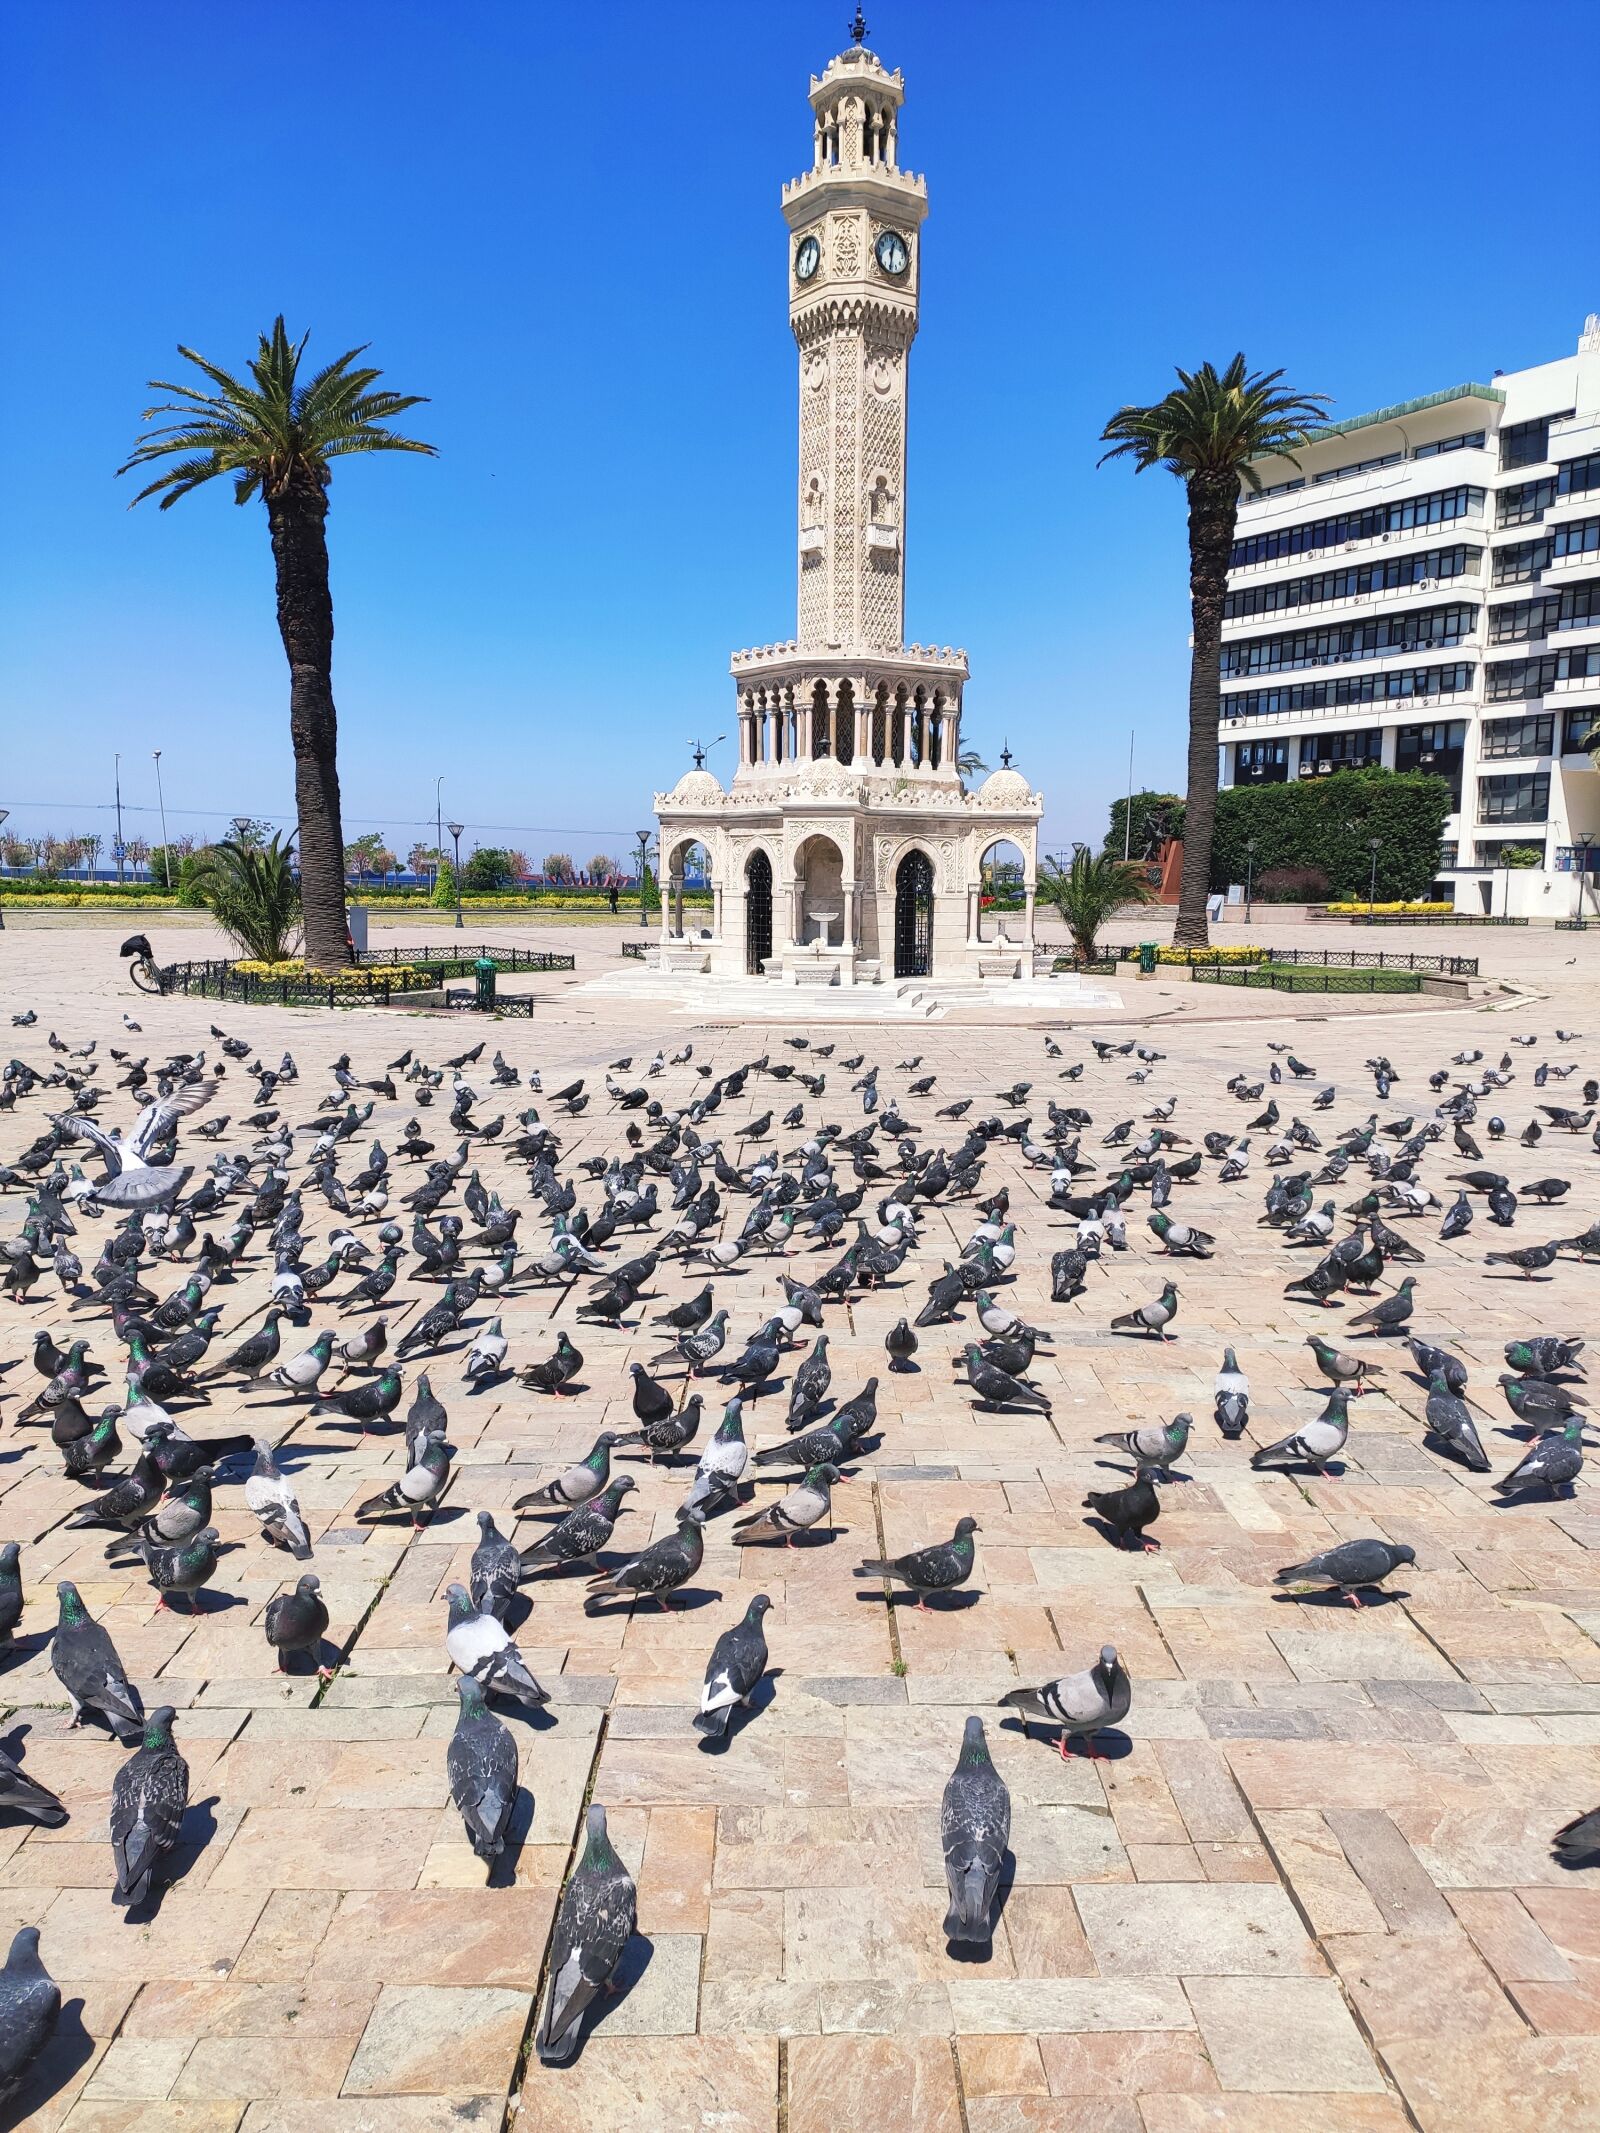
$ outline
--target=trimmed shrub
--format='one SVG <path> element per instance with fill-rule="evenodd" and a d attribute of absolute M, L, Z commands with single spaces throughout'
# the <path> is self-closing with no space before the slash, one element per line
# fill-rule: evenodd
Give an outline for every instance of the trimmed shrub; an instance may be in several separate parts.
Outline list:
<path fill-rule="evenodd" d="M 1276 868 L 1317 869 L 1328 880 L 1364 887 L 1370 877 L 1370 838 L 1378 837 L 1377 894 L 1387 900 L 1413 898 L 1426 891 L 1438 872 L 1440 838 L 1453 801 L 1447 781 L 1424 773 L 1399 773 L 1373 768 L 1278 784 L 1227 788 L 1219 794 L 1212 871 L 1213 892 L 1245 879 L 1246 840 L 1256 839 L 1254 862 L 1257 877 Z"/>

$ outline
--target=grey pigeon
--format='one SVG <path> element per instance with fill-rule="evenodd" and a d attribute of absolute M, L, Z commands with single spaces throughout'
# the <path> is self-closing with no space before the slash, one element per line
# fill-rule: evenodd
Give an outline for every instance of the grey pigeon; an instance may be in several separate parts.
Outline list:
<path fill-rule="evenodd" d="M 19 1565 L 20 1548 L 17 1542 L 8 1542 L 0 1551 L 0 1649 L 9 1646 L 23 1610 L 23 1593 Z"/>
<path fill-rule="evenodd" d="M 518 1512 L 533 1509 L 569 1509 L 592 1500 L 605 1488 L 610 1478 L 610 1451 L 620 1440 L 618 1432 L 606 1430 L 599 1433 L 591 1450 L 584 1460 L 560 1473 L 550 1481 L 516 1500 L 514 1507 Z"/>
<path fill-rule="evenodd" d="M 274 1449 L 265 1438 L 256 1440 L 256 1465 L 244 1488 L 246 1505 L 257 1518 L 262 1536 L 269 1544 L 284 1548 L 300 1561 L 310 1558 L 312 1551 L 309 1535 L 293 1491 L 277 1463 Z"/>
<path fill-rule="evenodd" d="M 1584 1463 L 1581 1420 L 1574 1416 L 1562 1429 L 1543 1436 L 1529 1449 L 1517 1466 L 1495 1484 L 1507 1502 L 1528 1488 L 1545 1487 L 1554 1495 L 1564 1493 L 1570 1497 L 1574 1492 L 1574 1485 Z"/>
<path fill-rule="evenodd" d="M 44 2051 L 56 2027 L 62 2001 L 59 1989 L 39 1958 L 39 1929 L 28 1925 L 15 1934 L 0 1979 L 0 2102 L 10 2102 L 22 2089 L 35 2062 Z"/>
<path fill-rule="evenodd" d="M 618 1476 L 590 1503 L 578 1506 L 534 1544 L 520 1552 L 520 1576 L 539 1568 L 559 1566 L 592 1558 L 611 1541 L 615 1522 L 625 1507 L 621 1498 L 637 1486 L 631 1475 Z"/>
<path fill-rule="evenodd" d="M 690 1444 L 698 1433 L 703 1413 L 703 1396 L 697 1392 L 686 1400 L 681 1411 L 669 1412 L 658 1419 L 643 1422 L 639 1429 L 619 1435 L 615 1441 L 615 1449 L 640 1443 L 647 1447 L 653 1461 L 669 1460 Z"/>
<path fill-rule="evenodd" d="M 1238 1364 L 1234 1349 L 1229 1345 L 1224 1351 L 1223 1363 L 1214 1381 L 1215 1419 L 1219 1430 L 1226 1438 L 1236 1439 L 1243 1435 L 1249 1420 L 1249 1380 Z"/>
<path fill-rule="evenodd" d="M 564 2065 L 576 2056 L 581 2038 L 583 2017 L 599 1992 L 609 1985 L 632 1936 L 636 1920 L 635 1883 L 609 1841 L 604 1807 L 592 1803 L 587 1814 L 585 1851 L 562 1892 L 555 1919 L 549 1959 L 550 1989 L 534 2043 L 542 2065 Z"/>
<path fill-rule="evenodd" d="M 754 1595 L 741 1621 L 719 1635 L 707 1665 L 699 1709 L 693 1721 L 694 1729 L 708 1739 L 724 1739 L 734 1705 L 748 1705 L 766 1670 L 769 1654 L 762 1620 L 773 1604 L 767 1594 Z"/>
<path fill-rule="evenodd" d="M 962 1352 L 969 1384 L 977 1397 L 975 1405 L 993 1408 L 1018 1406 L 1050 1414 L 1051 1402 L 1046 1394 L 986 1359 L 980 1347 L 970 1342 Z"/>
<path fill-rule="evenodd" d="M 1336 1387 L 1352 1386 L 1359 1392 L 1365 1390 L 1365 1379 L 1371 1374 L 1381 1374 L 1382 1366 L 1333 1348 L 1316 1336 L 1307 1336 L 1306 1344 L 1311 1348 L 1322 1373 Z"/>
<path fill-rule="evenodd" d="M 1384 1298 L 1372 1308 L 1349 1321 L 1350 1329 L 1367 1328 L 1377 1333 L 1387 1334 L 1400 1331 L 1410 1319 L 1414 1306 L 1415 1277 L 1407 1275 L 1393 1295 Z"/>
<path fill-rule="evenodd" d="M 502 1721 L 489 1710 L 482 1685 L 472 1674 L 463 1674 L 458 1681 L 459 1711 L 456 1725 L 447 1748 L 446 1760 L 452 1798 L 464 1824 L 475 1855 L 490 1863 L 503 1853 L 518 1786 L 518 1756 L 514 1738 Z"/>
<path fill-rule="evenodd" d="M 186 1612 L 196 1611 L 196 1597 L 216 1568 L 220 1538 L 219 1530 L 208 1525 L 181 1544 L 166 1546 L 147 1535 L 141 1543 L 149 1581 L 159 1594 L 158 1609 L 171 1611 L 170 1594 L 179 1593 L 186 1595 Z"/>
<path fill-rule="evenodd" d="M 460 1673 L 472 1675 L 487 1692 L 502 1693 L 535 1709 L 549 1702 L 549 1696 L 529 1670 L 504 1626 L 492 1615 L 477 1608 L 467 1590 L 457 1583 L 448 1588 L 449 1616 L 446 1638 L 448 1655 Z"/>
<path fill-rule="evenodd" d="M 51 1668 L 66 1691 L 73 1708 L 72 1726 L 78 1725 L 85 1710 L 95 1711 L 105 1718 L 126 1746 L 141 1740 L 145 1713 L 137 1690 L 129 1681 L 108 1632 L 90 1618 L 75 1583 L 62 1580 L 58 1585 L 59 1617 L 51 1648 Z"/>
<path fill-rule="evenodd" d="M 1435 1369 L 1431 1375 L 1425 1412 L 1427 1433 L 1448 1446 L 1473 1471 L 1487 1473 L 1491 1468 L 1468 1407 L 1450 1388 L 1443 1369 Z"/>
<path fill-rule="evenodd" d="M 831 1514 L 831 1486 L 840 1479 L 839 1469 L 828 1462 L 810 1468 L 801 1482 L 763 1510 L 736 1521 L 733 1536 L 735 1546 L 781 1538 L 792 1548 L 799 1534 L 809 1530 Z"/>
<path fill-rule="evenodd" d="M 1399 1565 L 1415 1563 L 1415 1551 L 1408 1545 L 1397 1545 L 1375 1538 L 1359 1538 L 1342 1543 L 1299 1564 L 1288 1566 L 1275 1572 L 1275 1582 L 1284 1586 L 1315 1579 L 1325 1579 L 1358 1609 L 1362 1606 L 1357 1588 L 1379 1586 Z"/>
<path fill-rule="evenodd" d="M 1330 1394 L 1323 1413 L 1288 1436 L 1256 1451 L 1252 1456 L 1251 1465 L 1258 1470 L 1282 1470 L 1307 1463 L 1325 1477 L 1328 1462 L 1343 1450 L 1348 1436 L 1348 1394 L 1340 1388 Z"/>
<path fill-rule="evenodd" d="M 0 1749 L 0 1809 L 23 1815 L 43 1826 L 58 1827 L 68 1821 L 67 1811 L 56 1796 L 26 1773 L 12 1756 Z"/>
<path fill-rule="evenodd" d="M 485 1510 L 476 1514 L 480 1537 L 469 1564 L 469 1589 L 474 1606 L 482 1613 L 490 1614 L 502 1621 L 517 1589 L 522 1565 L 518 1549 L 500 1533 L 491 1514 Z"/>
<path fill-rule="evenodd" d="M 1586 1867 L 1600 1865 L 1600 1807 L 1579 1816 L 1559 1829 L 1552 1841 L 1555 1854 L 1562 1864 L 1569 1867 Z"/>
<path fill-rule="evenodd" d="M 656 1541 L 617 1568 L 589 1580 L 584 1606 L 587 1612 L 597 1599 L 628 1596 L 654 1597 L 663 1611 L 670 1611 L 667 1595 L 688 1581 L 700 1569 L 704 1551 L 703 1524 L 698 1514 L 680 1514 L 674 1532 Z"/>
<path fill-rule="evenodd" d="M 110 1834 L 118 1874 L 112 1901 L 125 1906 L 140 1905 L 150 1893 L 153 1878 L 177 1843 L 188 1801 L 189 1766 L 173 1741 L 174 1707 L 160 1706 L 149 1714 L 138 1750 L 120 1766 L 113 1777 Z"/>
<path fill-rule="evenodd" d="M 944 1789 L 941 1810 L 941 1838 L 950 1903 L 942 1928 L 949 1942 L 985 1946 L 992 1938 L 991 1914 L 1009 1842 L 1011 1817 L 1010 1793 L 991 1760 L 982 1720 L 974 1715 L 967 1717 L 959 1759 Z"/>
<path fill-rule="evenodd" d="M 1193 1417 L 1182 1412 L 1169 1424 L 1142 1424 L 1129 1431 L 1097 1435 L 1094 1442 L 1123 1451 L 1136 1463 L 1164 1474 L 1183 1453 L 1189 1439 Z"/>
<path fill-rule="evenodd" d="M 959 1518 L 951 1539 L 893 1559 L 868 1559 L 856 1567 L 856 1576 L 876 1576 L 904 1584 L 917 1594 L 918 1610 L 926 1612 L 925 1594 L 954 1590 L 970 1578 L 975 1562 L 974 1534 L 981 1529 L 972 1517 Z"/>
<path fill-rule="evenodd" d="M 377 1518 L 399 1510 L 411 1516 L 414 1530 L 421 1530 L 425 1514 L 431 1514 L 448 1482 L 451 1469 L 451 1450 L 440 1438 L 430 1437 L 397 1481 L 385 1491 L 361 1504 L 355 1514 L 358 1519 Z"/>
<path fill-rule="evenodd" d="M 1105 1645 L 1096 1664 L 1083 1672 L 1060 1677 L 1039 1687 L 1010 1690 L 1000 1700 L 1002 1705 L 1018 1711 L 1026 1719 L 1037 1719 L 1060 1728 L 1057 1746 L 1063 1761 L 1069 1757 L 1069 1739 L 1084 1740 L 1088 1756 L 1094 1757 L 1093 1734 L 1124 1719 L 1131 1705 L 1131 1681 L 1114 1646 Z"/>
<path fill-rule="evenodd" d="M 1468 1383 L 1468 1371 L 1465 1363 L 1449 1351 L 1411 1335 L 1405 1344 L 1418 1370 L 1429 1379 L 1437 1372 L 1443 1375 L 1447 1389 L 1454 1394 L 1464 1394 Z"/>
<path fill-rule="evenodd" d="M 1160 1297 L 1137 1306 L 1131 1312 L 1112 1318 L 1111 1330 L 1130 1330 L 1156 1334 L 1163 1342 L 1167 1339 L 1166 1328 L 1177 1314 L 1178 1292 L 1176 1285 L 1169 1281 L 1165 1284 Z"/>
<path fill-rule="evenodd" d="M 278 1671 L 288 1672 L 287 1660 L 293 1653 L 309 1652 L 320 1678 L 331 1679 L 331 1671 L 321 1663 L 321 1644 L 329 1625 L 328 1609 L 320 1597 L 320 1580 L 312 1573 L 302 1575 L 291 1592 L 275 1596 L 268 1604 L 263 1617 L 264 1635 L 277 1654 Z"/>

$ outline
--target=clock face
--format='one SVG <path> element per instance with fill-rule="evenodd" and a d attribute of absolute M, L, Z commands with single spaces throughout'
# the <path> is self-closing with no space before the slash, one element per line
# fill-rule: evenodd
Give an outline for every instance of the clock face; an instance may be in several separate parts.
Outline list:
<path fill-rule="evenodd" d="M 795 255 L 795 273 L 798 282 L 807 283 L 816 273 L 820 263 L 820 248 L 818 240 L 814 235 L 807 235 L 798 245 Z"/>
<path fill-rule="evenodd" d="M 896 231 L 886 230 L 880 234 L 875 245 L 875 257 L 884 274 L 897 278 L 906 272 L 909 262 L 909 248 L 904 238 Z"/>

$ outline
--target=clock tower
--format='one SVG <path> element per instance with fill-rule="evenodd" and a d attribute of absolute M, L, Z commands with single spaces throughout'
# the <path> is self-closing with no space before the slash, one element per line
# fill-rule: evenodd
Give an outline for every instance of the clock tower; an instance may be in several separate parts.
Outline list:
<path fill-rule="evenodd" d="M 903 632 L 907 365 L 918 322 L 921 224 L 928 208 L 925 181 L 897 167 L 897 135 L 905 85 L 899 69 L 890 74 L 861 41 L 866 27 L 857 15 L 856 41 L 811 82 L 813 167 L 783 188 L 782 208 L 789 232 L 789 317 L 799 356 L 798 641 L 805 648 L 899 649 Z"/>

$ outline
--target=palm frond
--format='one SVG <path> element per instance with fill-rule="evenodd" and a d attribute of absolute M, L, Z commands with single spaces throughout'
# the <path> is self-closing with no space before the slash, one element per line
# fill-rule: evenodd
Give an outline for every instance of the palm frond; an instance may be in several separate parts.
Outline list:
<path fill-rule="evenodd" d="M 253 847 L 229 840 L 210 848 L 196 865 L 196 889 L 221 927 L 249 956 L 272 963 L 287 957 L 299 934 L 301 905 L 300 886 L 291 865 L 292 840 L 279 833 L 266 847 Z"/>
<path fill-rule="evenodd" d="M 1067 867 L 1047 857 L 1039 863 L 1036 892 L 1038 900 L 1053 905 L 1060 913 L 1081 959 L 1087 963 L 1095 961 L 1098 933 L 1127 904 L 1147 904 L 1155 899 L 1142 868 L 1105 853 L 1093 854 L 1086 845 L 1078 844 Z"/>
<path fill-rule="evenodd" d="M 1101 439 L 1109 446 L 1100 463 L 1123 456 L 1132 457 L 1139 473 L 1161 465 L 1181 479 L 1232 474 L 1254 490 L 1261 486 L 1250 462 L 1267 457 L 1283 457 L 1298 465 L 1293 456 L 1326 421 L 1326 395 L 1302 394 L 1280 386 L 1283 370 L 1251 374 L 1241 352 L 1220 373 L 1208 362 L 1192 373 L 1177 369 L 1178 386 L 1155 404 L 1123 406 L 1106 424 Z"/>

